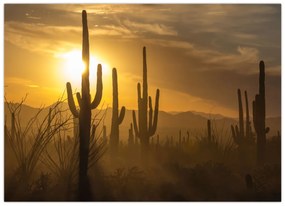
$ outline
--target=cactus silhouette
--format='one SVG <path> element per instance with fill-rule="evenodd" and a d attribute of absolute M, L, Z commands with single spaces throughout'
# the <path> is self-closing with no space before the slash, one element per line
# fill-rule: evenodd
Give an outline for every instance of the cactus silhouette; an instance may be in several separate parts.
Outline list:
<path fill-rule="evenodd" d="M 187 133 L 186 143 L 189 144 L 190 138 L 190 134 L 188 130 Z"/>
<path fill-rule="evenodd" d="M 266 153 L 266 133 L 269 132 L 269 127 L 265 127 L 266 110 L 265 109 L 265 66 L 263 61 L 260 61 L 259 68 L 259 92 L 260 93 L 256 94 L 255 99 L 252 104 L 253 108 L 253 122 L 257 137 L 257 163 L 260 167 L 264 162 Z"/>
<path fill-rule="evenodd" d="M 249 116 L 249 112 L 248 101 L 247 91 L 245 91 L 245 95 L 246 111 L 246 118 L 245 127 L 246 129 L 244 131 L 244 119 L 243 114 L 244 114 L 242 102 L 241 91 L 239 88 L 237 91 L 238 96 L 239 118 L 239 126 L 236 125 L 235 128 L 232 124 L 231 126 L 232 136 L 235 143 L 240 147 L 242 147 L 250 144 L 253 143 L 253 137 L 252 133 L 250 120 Z"/>
<path fill-rule="evenodd" d="M 134 144 L 134 139 L 133 126 L 131 122 L 129 132 L 128 144 L 129 146 L 133 146 Z"/>
<path fill-rule="evenodd" d="M 143 156 L 147 149 L 148 151 L 150 138 L 151 137 L 155 134 L 157 126 L 158 119 L 159 103 L 159 96 L 160 92 L 158 88 L 156 91 L 155 109 L 153 111 L 152 103 L 152 99 L 148 94 L 147 72 L 146 52 L 146 48 L 144 46 L 143 51 L 143 90 L 141 94 L 141 84 L 139 83 L 137 84 L 138 100 L 138 125 L 137 123 L 135 111 L 133 111 L 133 118 L 134 130 L 136 135 L 140 140 L 142 147 L 142 154 Z M 148 109 L 148 105 L 149 107 L 149 112 Z"/>
<path fill-rule="evenodd" d="M 207 137 L 209 142 L 211 142 L 213 138 L 212 137 L 212 133 L 211 122 L 208 118 L 207 123 L 207 129 L 208 137 Z"/>
<path fill-rule="evenodd" d="M 179 137 L 178 146 L 181 147 L 182 143 L 182 134 L 180 129 L 179 132 Z"/>
<path fill-rule="evenodd" d="M 118 88 L 117 73 L 116 68 L 113 68 L 112 74 L 113 84 L 113 99 L 112 118 L 111 128 L 110 139 L 110 148 L 112 153 L 116 153 L 118 149 L 119 143 L 119 126 L 122 122 L 124 118 L 125 114 L 125 108 L 124 106 L 121 108 L 120 115 L 118 109 L 119 104 L 118 99 Z"/>
<path fill-rule="evenodd" d="M 83 38 L 82 55 L 82 59 L 85 65 L 85 69 L 82 74 L 81 91 L 81 96 L 79 92 L 76 94 L 78 102 L 80 108 L 79 112 L 76 108 L 75 103 L 73 98 L 71 85 L 68 81 L 65 88 L 67 88 L 68 102 L 69 107 L 74 117 L 79 118 L 79 136 L 80 140 L 79 149 L 79 200 L 85 200 L 88 196 L 88 192 L 86 186 L 88 183 L 88 178 L 87 176 L 88 166 L 89 144 L 90 140 L 91 118 L 91 110 L 96 108 L 99 104 L 101 100 L 103 87 L 102 80 L 102 69 L 100 64 L 98 65 L 97 72 L 97 91 L 93 101 L 91 102 L 90 88 L 89 79 L 89 37 L 87 21 L 87 14 L 85 10 L 83 10 L 82 13 Z"/>

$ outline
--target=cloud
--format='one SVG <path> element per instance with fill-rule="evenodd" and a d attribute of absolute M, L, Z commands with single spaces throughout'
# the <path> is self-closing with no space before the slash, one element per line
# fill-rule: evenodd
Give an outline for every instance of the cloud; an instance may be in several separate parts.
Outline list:
<path fill-rule="evenodd" d="M 201 52 L 198 54 L 205 58 L 207 55 L 207 59 L 205 59 L 205 62 L 210 63 L 216 64 L 218 63 L 225 66 L 225 65 L 229 65 L 231 64 L 235 65 L 239 65 L 243 63 L 255 63 L 259 61 L 259 52 L 256 48 L 244 47 L 238 46 L 237 51 L 235 54 L 229 54 L 214 52 L 211 53 L 216 55 L 208 55 L 206 51 L 206 53 Z M 227 67 L 222 67 L 225 68 Z"/>
<path fill-rule="evenodd" d="M 175 40 L 170 40 L 154 39 L 147 39 L 144 41 L 150 44 L 153 44 L 158 45 L 164 47 L 173 48 L 177 48 L 187 50 L 187 49 L 192 50 L 194 48 L 193 44 L 190 43 L 190 42 Z"/>
<path fill-rule="evenodd" d="M 168 26 L 161 24 L 154 23 L 152 24 L 148 23 L 144 23 L 136 22 L 128 20 L 124 20 L 123 22 L 125 26 L 126 26 L 131 30 L 136 33 L 136 32 L 143 33 L 151 33 L 159 35 L 174 36 L 178 35 L 177 34 L 177 32 L 172 28 Z"/>
<path fill-rule="evenodd" d="M 40 86 L 38 85 L 33 83 L 31 80 L 23 78 L 15 77 L 6 77 L 5 75 L 4 83 L 5 81 L 5 86 L 9 87 L 9 85 L 19 85 L 28 87 L 32 88 L 36 88 Z"/>
<path fill-rule="evenodd" d="M 10 42 L 10 43 L 20 47 L 31 51 L 52 53 L 56 53 L 63 48 L 69 48 L 74 47 L 78 44 L 79 46 L 80 33 L 80 29 L 76 27 L 68 26 L 64 27 L 58 26 L 49 26 L 42 24 L 21 23 L 15 22 L 6 22 L 5 25 L 5 41 Z M 76 38 L 78 43 L 69 43 L 71 42 L 75 42 Z"/>
<path fill-rule="evenodd" d="M 102 4 L 82 5 L 75 4 L 51 5 L 18 5 L 5 6 L 5 41 L 22 48 L 36 52 L 61 53 L 71 49 L 81 47 L 81 10 L 86 9 L 88 13 L 89 32 L 91 37 L 107 55 L 119 56 L 128 68 L 129 62 L 135 63 L 139 58 L 135 49 L 144 45 L 153 51 L 149 57 L 150 65 L 155 70 L 150 70 L 149 80 L 156 85 L 205 100 L 214 101 L 219 105 L 232 109 L 236 109 L 236 88 L 248 89 L 251 94 L 256 94 L 258 74 L 258 63 L 262 58 L 266 64 L 266 69 L 270 86 L 267 94 L 272 94 L 269 105 L 273 105 L 278 108 L 274 99 L 278 99 L 280 95 L 281 57 L 281 6 L 266 4 L 261 5 L 213 4 L 187 4 L 129 5 L 125 4 L 107 5 Z M 139 70 L 133 69 L 131 73 L 135 74 Z"/>

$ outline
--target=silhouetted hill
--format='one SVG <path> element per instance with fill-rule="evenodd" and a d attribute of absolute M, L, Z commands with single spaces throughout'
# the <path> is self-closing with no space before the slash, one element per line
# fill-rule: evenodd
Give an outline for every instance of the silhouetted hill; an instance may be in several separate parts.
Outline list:
<path fill-rule="evenodd" d="M 178 138 L 179 130 L 183 131 L 182 132 L 182 136 L 185 136 L 187 131 L 189 131 L 192 137 L 206 133 L 207 125 L 207 117 L 213 117 L 212 122 L 214 130 L 221 132 L 225 135 L 230 136 L 230 126 L 233 124 L 238 124 L 237 119 L 227 117 L 220 115 L 215 115 L 197 112 L 189 112 L 191 111 L 176 113 L 171 113 L 160 111 L 159 114 L 159 118 L 157 132 L 160 136 L 162 140 L 167 136 L 174 136 L 174 138 Z M 123 122 L 120 126 L 120 137 L 125 141 L 128 137 L 128 130 L 132 121 L 132 110 L 126 110 L 125 118 Z M 25 125 L 39 110 L 39 108 L 34 108 L 23 104 L 21 108 L 21 124 Z M 270 133 L 269 131 L 268 137 L 276 135 L 278 130 L 281 130 L 281 117 L 271 117 L 267 119 L 267 124 L 270 128 Z M 106 115 L 102 123 L 106 124 L 107 130 L 107 134 L 110 134 L 110 129 L 112 112 L 112 108 L 109 108 L 103 111 L 97 110 L 93 111 L 93 115 L 100 113 L 100 115 L 95 119 L 101 119 L 106 110 Z M 4 107 L 5 115 L 5 119 L 8 127 L 10 126 L 11 118 L 6 102 Z M 49 108 L 54 105 L 49 106 L 44 108 L 39 116 L 39 119 L 43 119 L 48 114 Z M 61 106 L 61 109 L 69 113 L 68 104 L 64 102 Z M 13 107 L 18 104 L 12 104 Z"/>

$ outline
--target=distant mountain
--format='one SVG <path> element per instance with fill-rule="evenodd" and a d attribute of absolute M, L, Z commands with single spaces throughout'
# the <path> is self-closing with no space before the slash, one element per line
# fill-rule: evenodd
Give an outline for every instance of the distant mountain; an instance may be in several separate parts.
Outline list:
<path fill-rule="evenodd" d="M 237 119 L 226 117 L 222 115 L 217 114 L 213 115 L 200 112 L 189 112 L 171 113 L 160 111 L 159 116 L 157 132 L 163 140 L 167 136 L 174 136 L 174 138 L 178 138 L 179 131 L 180 129 L 185 137 L 187 131 L 189 131 L 193 136 L 197 135 L 206 134 L 207 124 L 207 120 L 210 116 L 212 120 L 213 118 L 212 124 L 215 131 L 221 132 L 225 135 L 230 136 L 230 126 L 233 124 L 238 124 Z M 123 122 L 120 126 L 120 135 L 122 139 L 127 140 L 128 136 L 128 130 L 132 121 L 132 110 L 126 110 L 125 118 Z M 21 108 L 21 124 L 25 125 L 39 110 L 39 108 L 34 108 L 23 104 Z M 269 137 L 277 134 L 277 130 L 281 131 L 281 117 L 269 117 L 266 123 L 270 128 Z M 93 111 L 93 115 L 100 113 L 96 120 L 103 118 L 102 117 L 105 112 L 107 113 L 101 123 L 106 125 L 107 129 L 107 134 L 111 133 L 110 132 L 111 118 L 112 112 L 112 108 L 109 108 L 103 111 L 97 110 Z M 10 126 L 11 118 L 6 102 L 4 106 L 5 115 L 5 119 L 8 127 Z M 39 116 L 39 120 L 42 120 L 48 113 L 50 107 L 55 106 L 50 104 L 50 106 L 43 108 L 41 113 Z M 61 105 L 61 109 L 69 113 L 68 105 L 65 101 Z M 18 104 L 12 104 L 13 107 Z"/>
<path fill-rule="evenodd" d="M 229 118 L 220 114 L 211 114 L 202 112 L 190 111 L 194 114 L 196 114 L 208 119 L 218 119 Z"/>

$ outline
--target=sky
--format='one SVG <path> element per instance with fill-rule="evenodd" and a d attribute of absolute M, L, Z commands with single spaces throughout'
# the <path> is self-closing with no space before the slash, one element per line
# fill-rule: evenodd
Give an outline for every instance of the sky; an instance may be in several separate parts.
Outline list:
<path fill-rule="evenodd" d="M 94 97 L 96 89 L 96 64 L 101 63 L 103 67 L 103 93 L 102 104 L 112 107 L 112 68 L 117 67 L 119 91 L 119 104 L 129 109 L 137 109 L 137 83 L 142 81 L 142 48 L 146 45 L 147 51 L 149 93 L 154 99 L 156 89 L 160 88 L 160 109 L 164 111 L 194 111 L 226 115 L 232 117 L 236 117 L 238 113 L 237 96 L 237 89 L 247 90 L 250 103 L 258 92 L 259 61 L 264 60 L 266 68 L 266 107 L 268 116 L 281 116 L 281 5 L 222 4 L 139 4 L 133 5 L 115 4 L 111 5 L 103 4 L 5 4 L 4 9 L 4 94 L 7 99 L 15 102 L 20 101 L 28 92 L 27 104 L 36 107 L 52 104 L 64 93 L 66 82 L 70 81 L 75 91 L 80 91 L 80 68 L 82 32 L 81 23 L 81 12 L 84 8 L 87 12 L 90 38 L 91 66 L 90 80 L 91 84 L 91 96 Z"/>

